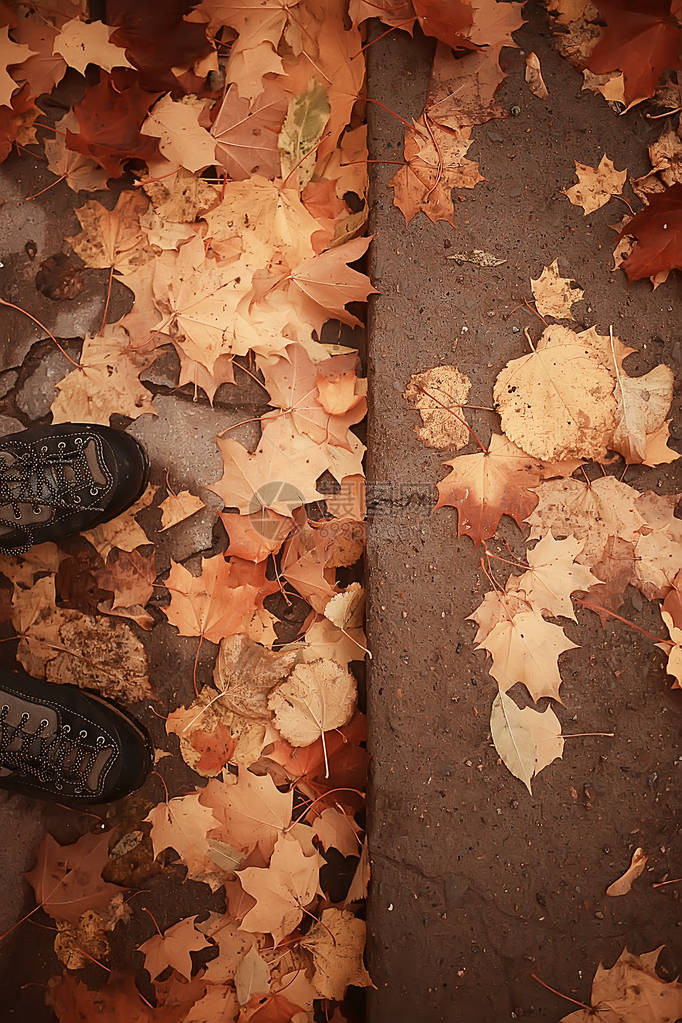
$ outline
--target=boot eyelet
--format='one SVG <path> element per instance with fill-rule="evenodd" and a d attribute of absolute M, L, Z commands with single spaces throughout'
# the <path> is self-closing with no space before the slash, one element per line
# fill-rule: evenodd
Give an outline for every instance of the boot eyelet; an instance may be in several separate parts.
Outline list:
<path fill-rule="evenodd" d="M 80 795 L 83 791 L 81 786 L 77 786 L 75 787 L 74 788 L 74 792 L 76 795 Z"/>
<path fill-rule="evenodd" d="M 39 515 L 41 512 L 41 506 L 37 505 L 33 505 L 33 511 L 34 515 Z"/>
<path fill-rule="evenodd" d="M 98 746 L 102 746 L 105 744 L 106 740 L 104 736 L 98 736 L 96 741 L 97 745 Z"/>
<path fill-rule="evenodd" d="M 80 504 L 81 502 L 81 498 L 79 495 L 75 495 L 73 498 L 74 503 L 76 504 Z"/>
<path fill-rule="evenodd" d="M 59 791 L 61 791 L 63 787 L 61 783 L 55 783 L 55 789 Z"/>
<path fill-rule="evenodd" d="M 15 510 L 14 512 L 14 516 L 17 520 L 21 519 L 22 515 L 22 514 L 19 510 Z"/>
<path fill-rule="evenodd" d="M 93 496 L 97 496 L 99 493 L 99 489 L 96 487 L 91 487 L 90 490 L 90 494 Z"/>
<path fill-rule="evenodd" d="M 1 712 L 7 713 L 9 710 L 9 705 L 5 704 L 4 703 L 0 709 Z"/>
<path fill-rule="evenodd" d="M 65 734 L 69 734 L 71 731 L 71 726 L 67 724 L 62 725 L 62 730 Z"/>
<path fill-rule="evenodd" d="M 45 454 L 49 451 L 48 450 L 47 446 L 41 446 L 40 451 L 41 454 Z"/>
<path fill-rule="evenodd" d="M 65 441 L 61 441 L 59 442 L 58 443 L 58 449 L 61 451 L 65 450 L 67 445 Z"/>
<path fill-rule="evenodd" d="M 85 729 L 81 729 L 79 733 L 79 738 L 87 738 L 87 732 Z"/>
<path fill-rule="evenodd" d="M 84 442 L 82 437 L 78 436 L 74 439 L 74 443 L 78 446 L 82 446 Z"/>
<path fill-rule="evenodd" d="M 43 718 L 40 722 L 40 726 L 44 728 L 48 726 L 49 723 L 47 719 Z"/>

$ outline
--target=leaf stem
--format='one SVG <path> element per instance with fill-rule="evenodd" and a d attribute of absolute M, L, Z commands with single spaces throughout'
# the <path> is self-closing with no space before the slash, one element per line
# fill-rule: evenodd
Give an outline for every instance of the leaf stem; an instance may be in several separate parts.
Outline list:
<path fill-rule="evenodd" d="M 533 972 L 530 977 L 533 979 L 547 990 L 561 998 L 584 1009 L 592 1015 L 595 1013 L 592 1007 L 563 993 L 552 987 L 546 983 Z"/>
<path fill-rule="evenodd" d="M 669 643 L 672 641 L 656 635 L 640 627 L 633 622 L 610 610 L 599 605 L 592 604 L 575 596 L 574 601 L 583 606 L 600 614 L 605 614 L 608 616 L 616 619 L 639 632 L 658 643 Z"/>

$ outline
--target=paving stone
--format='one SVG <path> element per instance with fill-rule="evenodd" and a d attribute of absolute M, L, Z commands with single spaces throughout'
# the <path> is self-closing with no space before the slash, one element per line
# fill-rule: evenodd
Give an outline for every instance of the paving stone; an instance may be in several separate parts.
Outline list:
<path fill-rule="evenodd" d="M 222 475 L 222 461 L 215 442 L 217 434 L 242 421 L 244 417 L 241 410 L 212 409 L 207 402 L 195 402 L 174 396 L 158 395 L 154 402 L 158 417 L 143 416 L 130 425 L 128 431 L 146 446 L 152 465 L 152 471 L 158 475 L 160 482 L 165 476 L 165 470 L 169 470 L 173 489 L 186 488 L 196 493 Z M 251 423 L 231 431 L 231 437 L 250 447 L 257 445 L 259 434 L 258 423 Z"/>
<path fill-rule="evenodd" d="M 179 360 L 175 351 L 171 346 L 161 350 L 158 356 L 152 364 L 139 375 L 143 382 L 173 388 L 177 386 L 179 370 Z"/>
<path fill-rule="evenodd" d="M 23 424 L 14 418 L 0 415 L 0 437 L 23 430 L 24 428 Z"/>
<path fill-rule="evenodd" d="M 215 440 L 216 434 L 244 420 L 243 409 L 212 409 L 207 402 L 195 402 L 176 396 L 158 395 L 154 402 L 159 417 L 143 416 L 130 425 L 128 431 L 143 443 L 150 457 L 152 483 L 164 484 L 167 470 L 173 490 L 187 489 L 201 497 L 209 507 L 167 531 L 155 535 L 158 565 L 162 566 L 171 557 L 181 562 L 194 553 L 208 550 L 212 545 L 213 530 L 222 506 L 220 498 L 206 487 L 221 477 L 223 465 Z M 258 423 L 249 423 L 232 431 L 231 436 L 249 448 L 256 447 L 259 435 Z"/>
<path fill-rule="evenodd" d="M 5 397 L 15 384 L 19 374 L 14 370 L 10 370 L 0 375 L 0 398 Z"/>
<path fill-rule="evenodd" d="M 0 293 L 6 300 L 35 317 L 41 326 L 18 310 L 3 308 L 0 320 L 0 371 L 20 366 L 35 342 L 47 336 L 47 330 L 59 338 L 81 337 L 99 328 L 105 301 L 108 274 L 106 270 L 85 270 L 83 274 L 83 290 L 75 299 L 56 302 L 37 289 L 35 278 L 44 260 L 58 253 L 70 251 L 64 238 L 78 231 L 78 221 L 73 211 L 74 195 L 66 186 L 57 186 L 31 202 L 26 202 L 26 196 L 35 193 L 36 179 L 30 176 L 19 158 L 10 157 L 0 169 L 0 193 L 5 201 L 0 206 Z M 114 279 L 109 310 L 109 320 L 117 318 L 130 308 L 132 297 L 128 289 Z"/>
<path fill-rule="evenodd" d="M 45 349 L 39 360 L 35 369 L 27 378 L 18 390 L 16 396 L 17 405 L 33 422 L 47 415 L 57 394 L 56 385 L 72 371 L 73 367 L 59 349 L 50 343 L 51 347 Z M 64 348 L 72 358 L 77 359 L 81 345 L 72 342 L 63 344 Z"/>

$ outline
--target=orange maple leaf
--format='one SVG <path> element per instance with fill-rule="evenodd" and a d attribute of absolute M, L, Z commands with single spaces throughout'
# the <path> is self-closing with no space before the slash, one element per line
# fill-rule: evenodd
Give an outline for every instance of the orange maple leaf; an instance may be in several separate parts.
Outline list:
<path fill-rule="evenodd" d="M 525 528 L 524 521 L 537 505 L 538 497 L 532 489 L 542 481 L 542 463 L 527 455 L 501 435 L 492 434 L 488 451 L 460 456 L 445 464 L 451 467 L 451 473 L 438 484 L 439 497 L 436 507 L 452 506 L 458 509 L 458 536 L 469 536 L 476 547 L 495 534 L 501 517 L 506 514 L 513 518 L 521 529 Z"/>
<path fill-rule="evenodd" d="M 196 915 L 178 922 L 161 933 L 156 934 L 140 945 L 138 950 L 145 956 L 145 968 L 153 980 L 170 965 L 189 981 L 191 976 L 192 964 L 190 952 L 200 950 L 210 944 L 206 937 L 195 928 Z"/>
<path fill-rule="evenodd" d="M 171 569 L 165 585 L 171 594 L 170 604 L 162 609 L 171 624 L 175 625 L 181 635 L 200 637 L 214 643 L 241 630 L 255 610 L 259 587 L 251 585 L 235 585 L 232 564 L 219 554 L 211 558 L 202 558 L 202 570 L 198 577 L 193 575 L 181 564 L 171 560 Z"/>
<path fill-rule="evenodd" d="M 304 321 L 308 323 L 319 333 L 327 320 L 336 319 L 349 325 L 362 326 L 361 321 L 344 307 L 350 302 L 365 302 L 369 295 L 378 293 L 367 276 L 346 265 L 361 258 L 366 253 L 373 236 L 353 240 L 305 261 L 295 266 L 287 279 L 290 283 L 289 296 L 295 309 Z"/>

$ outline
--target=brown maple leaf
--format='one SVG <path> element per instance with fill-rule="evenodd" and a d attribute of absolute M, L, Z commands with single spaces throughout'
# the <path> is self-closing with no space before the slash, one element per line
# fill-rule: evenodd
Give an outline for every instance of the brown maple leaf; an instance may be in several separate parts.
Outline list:
<path fill-rule="evenodd" d="M 170 490 L 168 495 L 159 506 L 161 513 L 161 525 L 159 531 L 162 532 L 169 529 L 204 509 L 205 505 L 200 498 L 186 490 L 175 493 Z"/>
<path fill-rule="evenodd" d="M 32 52 L 31 56 L 12 70 L 12 76 L 18 82 L 26 82 L 31 96 L 37 97 L 49 92 L 60 82 L 67 70 L 67 65 L 63 58 L 53 53 L 53 44 L 57 31 L 56 26 L 49 23 L 41 13 L 34 11 L 19 20 L 12 33 L 17 42 L 26 44 Z"/>
<path fill-rule="evenodd" d="M 378 293 L 366 276 L 347 265 L 363 257 L 373 239 L 369 236 L 355 239 L 303 262 L 293 268 L 289 277 L 289 296 L 296 312 L 319 333 L 327 319 L 336 319 L 353 326 L 362 325 L 357 317 L 344 307 L 351 302 L 365 302 L 370 294 Z"/>
<path fill-rule="evenodd" d="M 170 96 L 164 96 L 153 107 L 142 127 L 144 134 L 159 138 L 159 148 L 164 157 L 173 164 L 177 164 L 196 174 L 215 163 L 215 140 L 200 121 L 206 107 L 205 101 L 193 96 L 187 96 L 178 101 L 173 101 Z"/>
<path fill-rule="evenodd" d="M 142 627 L 149 629 L 153 624 L 153 618 L 143 610 L 154 592 L 154 582 L 157 573 L 154 552 L 146 556 L 136 550 L 132 552 L 119 551 L 115 560 L 110 556 L 104 569 L 97 574 L 97 582 L 101 589 L 112 593 L 112 597 L 99 604 L 99 609 L 105 613 L 133 619 Z"/>
<path fill-rule="evenodd" d="M 76 192 L 81 190 L 93 191 L 105 188 L 109 175 L 91 159 L 85 155 L 67 148 L 65 134 L 67 129 L 77 130 L 78 122 L 71 109 L 55 125 L 56 132 L 54 138 L 47 138 L 44 143 L 45 153 L 50 171 L 65 181 L 69 188 Z"/>
<path fill-rule="evenodd" d="M 107 324 L 99 335 L 86 337 L 82 346 L 79 367 L 57 383 L 58 394 L 51 406 L 53 423 L 75 422 L 109 424 L 110 417 L 116 414 L 128 416 L 134 419 L 145 414 L 157 415 L 152 403 L 153 394 L 140 382 L 139 373 L 149 364 L 149 358 L 134 349 L 128 333 L 118 325 Z"/>
<path fill-rule="evenodd" d="M 13 94 L 10 106 L 0 106 L 0 164 L 8 157 L 15 143 L 22 145 L 28 145 L 37 141 L 34 123 L 40 112 L 30 91 L 28 86 L 24 85 L 21 89 Z"/>
<path fill-rule="evenodd" d="M 29 46 L 18 43 L 9 38 L 9 29 L 5 24 L 0 30 L 0 106 L 10 106 L 12 94 L 20 86 L 9 73 L 7 67 L 14 65 L 20 65 L 30 57 L 32 52 Z"/>
<path fill-rule="evenodd" d="M 366 381 L 355 377 L 356 353 L 337 355 L 316 363 L 302 345 L 292 344 L 287 346 L 284 354 L 259 359 L 259 366 L 263 373 L 271 404 L 290 416 L 298 432 L 309 436 L 319 444 L 327 442 L 350 448 L 348 432 L 352 426 L 361 421 L 366 413 Z M 272 418 L 282 418 L 281 412 L 272 413 Z"/>
<path fill-rule="evenodd" d="M 36 864 L 25 876 L 33 887 L 38 904 L 53 918 L 76 924 L 86 909 L 104 909 L 115 895 L 121 892 L 121 888 L 102 879 L 102 871 L 108 861 L 109 832 L 84 835 L 72 845 L 61 846 L 50 834 L 46 834 L 40 847 Z"/>
<path fill-rule="evenodd" d="M 357 808 L 359 798 L 351 790 L 365 788 L 368 763 L 368 754 L 364 745 L 366 738 L 366 720 L 361 712 L 357 710 L 349 724 L 327 734 L 323 745 L 321 737 L 308 747 L 294 747 L 284 740 L 276 741 L 268 752 L 268 759 L 281 766 L 292 783 L 312 799 L 334 789 L 342 790 L 335 797 L 336 802 L 344 806 Z M 327 767 L 330 773 L 326 777 Z"/>
<path fill-rule="evenodd" d="M 267 79 L 262 93 L 252 101 L 239 96 L 235 85 L 228 89 L 210 130 L 216 141 L 216 160 L 229 174 L 233 180 L 245 180 L 256 174 L 272 180 L 280 174 L 280 157 L 277 141 L 287 109 L 289 98 L 276 81 Z"/>
<path fill-rule="evenodd" d="M 484 648 L 491 654 L 493 661 L 490 673 L 497 681 L 501 691 L 505 693 L 517 683 L 525 685 L 534 701 L 550 696 L 560 702 L 559 691 L 561 681 L 557 661 L 559 655 L 578 646 L 567 638 L 560 627 L 544 620 L 539 611 L 518 611 L 511 619 L 499 622 L 479 644 L 477 649 Z"/>
<path fill-rule="evenodd" d="M 218 722 L 214 732 L 209 732 L 198 728 L 190 734 L 189 740 L 192 746 L 200 755 L 196 765 L 197 772 L 206 776 L 214 776 L 220 773 L 231 759 L 236 749 L 238 740 L 233 736 L 231 732 L 222 722 Z"/>
<path fill-rule="evenodd" d="M 140 217 L 148 209 L 148 201 L 145 195 L 138 190 L 131 189 L 122 192 L 113 210 L 109 210 L 99 202 L 90 201 L 75 210 L 82 228 L 81 233 L 65 239 L 88 268 L 112 268 L 122 274 L 130 273 L 153 258 L 153 251 L 145 242 L 144 233 L 140 224 Z"/>
<path fill-rule="evenodd" d="M 465 155 L 472 143 L 470 128 L 462 128 L 455 132 L 444 130 L 439 124 L 431 122 L 427 113 L 414 123 L 414 130 L 406 132 L 404 150 L 406 165 L 398 171 L 390 183 L 394 191 L 394 204 L 402 211 L 407 225 L 421 209 L 433 223 L 442 220 L 454 224 L 454 212 L 451 194 L 453 188 L 471 188 L 484 179 L 479 172 L 478 165 L 466 159 Z"/>
<path fill-rule="evenodd" d="M 360 987 L 372 986 L 371 979 L 364 965 L 363 959 L 366 937 L 366 926 L 364 921 L 355 917 L 352 913 L 334 908 L 323 910 L 319 921 L 305 936 L 301 944 L 311 952 L 314 966 L 313 985 L 322 997 L 341 1000 L 350 984 Z"/>
<path fill-rule="evenodd" d="M 413 6 L 420 26 L 425 34 L 435 38 L 455 50 L 475 50 L 476 46 L 468 37 L 474 18 L 471 3 L 467 0 L 413 0 Z"/>
<path fill-rule="evenodd" d="M 269 776 L 258 777 L 244 768 L 240 768 L 236 783 L 233 774 L 224 780 L 210 779 L 200 797 L 201 804 L 209 807 L 219 824 L 211 831 L 211 836 L 227 843 L 244 854 L 244 859 L 257 847 L 266 861 L 270 859 L 279 837 L 285 834 L 292 820 L 293 792 L 284 793 L 278 790 Z"/>
<path fill-rule="evenodd" d="M 189 8 L 185 0 L 164 0 L 163 4 L 141 5 L 135 0 L 107 0 L 107 22 L 117 30 L 111 35 L 111 42 L 125 48 L 127 57 L 138 70 L 137 77 L 143 89 L 153 92 L 199 91 L 204 82 L 195 75 L 183 73 L 182 69 L 190 68 L 197 60 L 211 53 L 212 45 L 206 36 L 205 24 L 189 22 L 184 16 Z"/>
<path fill-rule="evenodd" d="M 173 798 L 169 801 L 160 803 L 150 811 L 145 820 L 152 824 L 150 835 L 155 857 L 166 848 L 173 848 L 194 877 L 207 872 L 207 857 L 208 845 L 207 832 L 216 827 L 218 823 L 210 809 L 199 802 L 201 789 L 187 795 Z"/>
<path fill-rule="evenodd" d="M 112 29 L 100 21 L 83 22 L 78 16 L 64 23 L 53 39 L 53 53 L 61 56 L 68 65 L 84 75 L 88 64 L 94 64 L 110 72 L 115 67 L 132 67 L 121 47 L 111 43 L 110 38 Z"/>
<path fill-rule="evenodd" d="M 589 1023 L 596 1015 L 611 1016 L 625 1023 L 640 1023 L 644 1020 L 655 1020 L 661 1023 L 674 1023 L 682 1014 L 682 985 L 676 980 L 666 982 L 656 972 L 657 961 L 662 950 L 663 946 L 637 957 L 625 948 L 610 970 L 599 964 L 593 982 L 591 1000 L 596 1009 L 581 1009 L 562 1018 L 561 1023 Z"/>

